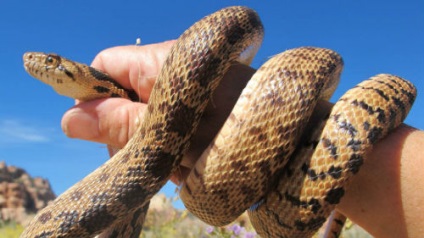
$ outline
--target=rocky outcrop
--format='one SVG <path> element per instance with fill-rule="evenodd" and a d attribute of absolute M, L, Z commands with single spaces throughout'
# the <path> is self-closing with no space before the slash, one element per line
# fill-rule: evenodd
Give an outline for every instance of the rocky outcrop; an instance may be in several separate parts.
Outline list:
<path fill-rule="evenodd" d="M 0 221 L 14 221 L 21 224 L 25 223 L 29 215 L 34 213 L 45 206 L 56 197 L 51 188 L 49 182 L 45 179 L 38 177 L 33 178 L 22 169 L 14 166 L 7 166 L 4 161 L 0 161 Z"/>

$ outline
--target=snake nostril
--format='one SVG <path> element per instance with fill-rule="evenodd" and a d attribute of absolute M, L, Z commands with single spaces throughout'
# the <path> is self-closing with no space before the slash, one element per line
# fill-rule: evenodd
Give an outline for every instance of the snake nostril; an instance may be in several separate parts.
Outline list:
<path fill-rule="evenodd" d="M 32 60 L 34 57 L 35 56 L 31 53 L 27 52 L 28 53 L 25 53 L 23 57 L 24 61 Z"/>

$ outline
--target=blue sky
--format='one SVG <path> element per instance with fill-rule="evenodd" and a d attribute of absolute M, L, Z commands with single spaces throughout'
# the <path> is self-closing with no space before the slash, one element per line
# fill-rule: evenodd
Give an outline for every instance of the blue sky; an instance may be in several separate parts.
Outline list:
<path fill-rule="evenodd" d="M 66 138 L 61 131 L 60 122 L 63 113 L 74 104 L 73 100 L 57 95 L 52 89 L 27 75 L 22 66 L 22 54 L 27 51 L 37 51 L 54 52 L 75 60 L 89 64 L 97 53 L 105 48 L 135 43 L 136 38 L 141 38 L 144 45 L 175 38 L 198 19 L 230 4 L 219 1 L 123 1 L 94 0 L 54 1 L 27 1 L 3 0 L 0 4 L 0 79 L 2 84 L 0 88 L 0 159 L 8 164 L 23 167 L 33 176 L 41 176 L 49 179 L 55 191 L 58 195 L 100 165 L 108 158 L 104 145 Z M 334 0 L 330 1 L 253 1 L 231 1 L 231 5 L 244 5 L 255 9 L 261 17 L 265 28 L 265 37 L 262 46 L 253 63 L 255 68 L 265 62 L 269 57 L 287 49 L 300 46 L 313 46 L 326 47 L 337 51 L 344 57 L 345 66 L 340 85 L 335 94 L 334 99 L 364 79 L 379 73 L 389 73 L 396 74 L 412 81 L 420 92 L 424 92 L 424 1 L 346 1 Z M 424 130 L 424 98 L 419 95 L 406 123 Z M 168 185 L 162 190 L 169 196 L 175 196 L 175 187 Z"/>

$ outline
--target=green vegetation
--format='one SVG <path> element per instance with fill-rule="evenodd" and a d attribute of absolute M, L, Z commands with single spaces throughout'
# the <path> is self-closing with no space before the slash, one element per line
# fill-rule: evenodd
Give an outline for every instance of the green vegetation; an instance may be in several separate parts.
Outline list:
<path fill-rule="evenodd" d="M 24 228 L 20 225 L 15 223 L 16 222 L 6 222 L 0 221 L 0 238 L 14 238 L 19 237 L 19 236 L 23 231 Z"/>

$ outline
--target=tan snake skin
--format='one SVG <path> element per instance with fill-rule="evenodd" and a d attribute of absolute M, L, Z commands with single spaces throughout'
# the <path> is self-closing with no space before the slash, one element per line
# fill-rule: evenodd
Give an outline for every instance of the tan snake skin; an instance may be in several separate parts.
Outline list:
<path fill-rule="evenodd" d="M 335 105 L 321 134 L 324 123 L 310 136 L 307 132 L 301 141 L 301 135 L 318 100 L 328 99 L 336 87 L 342 68 L 342 59 L 337 53 L 326 49 L 305 47 L 287 51 L 272 58 L 259 69 L 245 88 L 229 118 L 215 139 L 198 161 L 181 190 L 181 197 L 190 211 L 211 225 L 226 225 L 250 207 L 251 222 L 262 237 L 307 237 L 315 233 L 342 197 L 349 178 L 357 172 L 372 145 L 401 123 L 406 116 L 415 98 L 415 86 L 401 78 L 389 75 L 379 75 L 362 83 L 344 95 Z M 252 59 L 262 40 L 263 28 L 256 12 L 244 7 L 231 7 L 219 11 L 203 19 L 184 32 L 172 49 L 155 84 L 143 122 L 126 146 L 105 164 L 57 198 L 54 203 L 38 213 L 21 237 L 91 237 L 109 229 L 102 236 L 115 237 L 137 237 L 151 198 L 164 184 L 175 170 L 187 148 L 208 100 L 229 66 L 237 60 L 247 63 Z M 93 69 L 52 54 L 28 53 L 24 57 L 26 71 L 50 85 L 59 93 L 82 100 L 111 96 L 136 100 L 135 93 L 124 89 L 107 76 Z"/>
<path fill-rule="evenodd" d="M 316 48 L 305 47 L 287 51 L 274 57 L 264 64 L 252 77 L 236 104 L 234 109 L 215 139 L 201 157 L 187 179 L 181 191 L 180 196 L 189 210 L 206 222 L 218 226 L 222 226 L 234 220 L 253 204 L 261 199 L 269 190 L 279 170 L 284 167 L 290 156 L 294 151 L 302 133 L 319 98 L 328 99 L 337 84 L 342 68 L 342 60 L 340 56 L 331 50 Z"/>
<path fill-rule="evenodd" d="M 268 237 L 309 237 L 324 223 L 326 218 L 340 201 L 345 191 L 350 177 L 358 172 L 360 167 L 363 163 L 366 155 L 374 144 L 404 120 L 415 98 L 415 88 L 411 83 L 396 76 L 381 74 L 364 81 L 343 95 L 334 106 L 322 132 L 318 139 L 305 144 L 294 156 L 279 178 L 277 187 L 250 213 L 251 220 L 258 233 L 264 234 Z M 292 176 L 296 170 L 302 176 Z M 266 226 L 262 225 L 266 221 Z M 294 229 L 285 229 L 289 227 Z"/>

